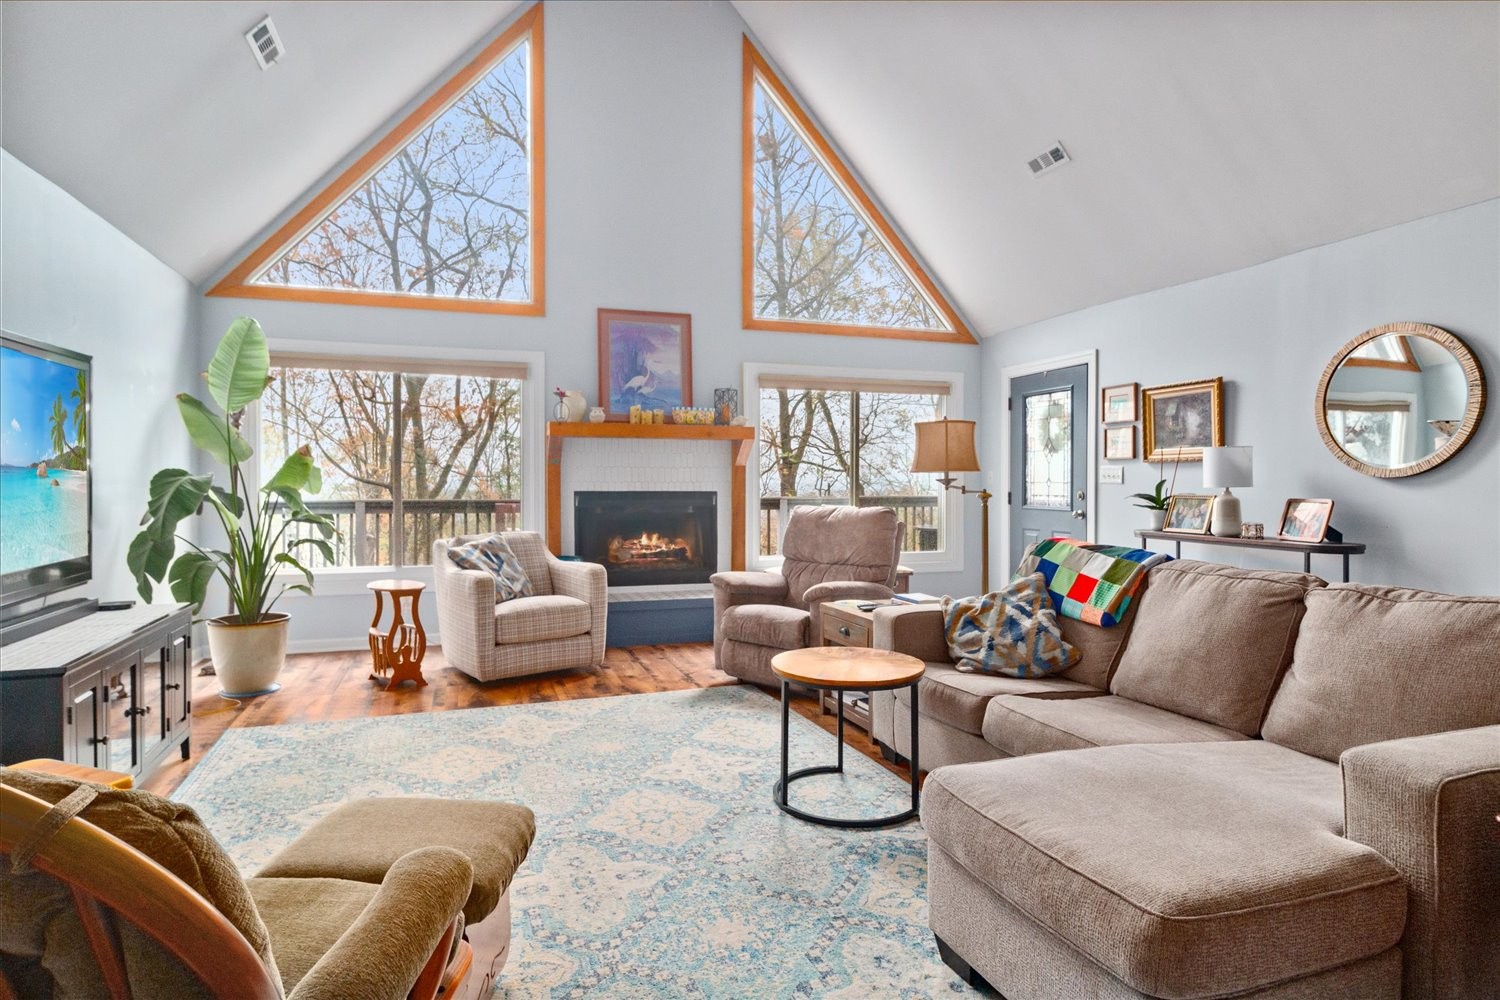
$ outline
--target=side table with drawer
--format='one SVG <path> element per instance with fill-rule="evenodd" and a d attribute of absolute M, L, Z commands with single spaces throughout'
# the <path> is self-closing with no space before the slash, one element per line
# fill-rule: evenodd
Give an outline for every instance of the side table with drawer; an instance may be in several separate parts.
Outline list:
<path fill-rule="evenodd" d="M 854 600 L 843 600 L 823 603 L 821 611 L 821 634 L 818 638 L 818 645 L 870 648 L 873 630 L 873 612 L 860 610 L 858 605 L 869 602 Z M 845 720 L 868 733 L 870 726 L 868 692 L 824 690 L 820 694 L 820 711 L 826 715 L 837 709 L 835 698 L 844 697 Z"/>

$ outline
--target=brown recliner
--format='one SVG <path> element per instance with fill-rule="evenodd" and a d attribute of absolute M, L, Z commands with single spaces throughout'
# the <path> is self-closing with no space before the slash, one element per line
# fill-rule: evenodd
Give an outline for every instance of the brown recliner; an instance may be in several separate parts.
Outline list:
<path fill-rule="evenodd" d="M 784 560 L 780 572 L 731 572 L 714 574 L 714 639 L 716 666 L 739 679 L 765 685 L 778 683 L 769 663 L 777 653 L 821 643 L 820 604 L 843 599 L 888 600 L 894 593 L 904 526 L 892 508 L 872 507 L 823 506 L 795 508 L 788 521 L 782 545 Z"/>

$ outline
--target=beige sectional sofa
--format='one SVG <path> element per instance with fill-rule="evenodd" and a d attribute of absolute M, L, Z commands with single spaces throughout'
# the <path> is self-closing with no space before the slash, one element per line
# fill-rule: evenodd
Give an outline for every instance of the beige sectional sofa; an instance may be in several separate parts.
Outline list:
<path fill-rule="evenodd" d="M 1064 619 L 1064 633 L 1085 655 L 1065 676 L 1035 681 L 957 672 L 948 658 L 938 608 L 882 608 L 875 616 L 874 644 L 918 655 L 930 664 L 920 689 L 921 760 L 933 768 L 924 787 L 923 819 L 929 837 L 930 923 L 946 961 L 972 982 L 985 979 L 1009 999 L 1090 997 L 1443 998 L 1500 996 L 1500 598 L 1464 598 L 1405 589 L 1326 584 L 1314 576 L 1237 568 L 1183 560 L 1155 567 L 1126 622 L 1107 630 Z M 909 726 L 906 701 L 886 693 L 872 700 L 873 735 L 904 757 Z"/>

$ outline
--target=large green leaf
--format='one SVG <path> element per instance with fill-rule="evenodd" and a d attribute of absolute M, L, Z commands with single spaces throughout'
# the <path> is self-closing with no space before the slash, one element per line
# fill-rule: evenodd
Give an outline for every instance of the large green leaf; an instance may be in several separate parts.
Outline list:
<path fill-rule="evenodd" d="M 242 517 L 245 507 L 243 498 L 216 485 L 211 488 L 208 498 L 212 503 L 216 501 L 219 506 L 231 515 L 231 519 L 237 521 Z"/>
<path fill-rule="evenodd" d="M 183 393 L 176 397 L 182 420 L 194 444 L 206 451 L 224 465 L 247 461 L 252 455 L 251 447 L 225 417 L 215 415 L 205 404 L 189 394 Z"/>
<path fill-rule="evenodd" d="M 337 561 L 335 551 L 330 543 L 320 538 L 304 537 L 295 539 L 286 544 L 286 548 L 290 550 L 305 546 L 311 546 L 322 555 L 327 564 L 334 565 Z"/>
<path fill-rule="evenodd" d="M 313 575 L 310 569 L 293 556 L 286 553 L 277 553 L 274 558 L 275 563 L 289 566 L 303 574 L 307 581 L 307 585 L 310 586 L 314 583 Z"/>
<path fill-rule="evenodd" d="M 153 537 L 160 539 L 171 539 L 179 522 L 195 513 L 213 485 L 211 476 L 195 476 L 182 469 L 163 469 L 151 479 L 147 511 L 141 522 Z"/>
<path fill-rule="evenodd" d="M 194 613 L 200 610 L 205 599 L 208 585 L 217 569 L 215 559 L 201 552 L 191 551 L 184 553 L 173 562 L 168 576 L 173 598 L 178 601 L 192 604 Z"/>
<path fill-rule="evenodd" d="M 127 565 L 137 583 L 138 593 L 147 604 L 153 599 L 152 581 L 161 581 L 166 574 L 176 547 L 176 540 L 170 534 L 163 538 L 155 538 L 149 529 L 140 532 L 131 543 L 127 552 Z"/>
<path fill-rule="evenodd" d="M 210 394 L 226 413 L 235 413 L 260 397 L 266 386 L 270 365 L 269 352 L 264 334 L 258 322 L 248 317 L 239 317 L 230 326 L 221 340 L 206 373 Z"/>
<path fill-rule="evenodd" d="M 279 469 L 262 487 L 262 491 L 280 494 L 284 490 L 300 491 L 308 488 L 310 479 L 318 472 L 311 458 L 310 448 L 306 444 L 287 457 Z M 319 474 L 319 486 L 322 480 Z"/>

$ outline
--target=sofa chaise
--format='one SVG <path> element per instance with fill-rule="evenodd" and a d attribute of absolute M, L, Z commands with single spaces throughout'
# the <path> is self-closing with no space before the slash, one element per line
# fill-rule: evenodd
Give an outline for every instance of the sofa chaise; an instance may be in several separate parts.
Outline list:
<path fill-rule="evenodd" d="M 1500 994 L 1500 598 L 1458 597 L 1408 589 L 1328 584 L 1310 575 L 1244 569 L 1183 560 L 1155 567 L 1126 622 L 1107 630 L 1064 618 L 1064 635 L 1083 650 L 1082 660 L 1062 677 L 1028 680 L 958 672 L 948 658 L 939 609 L 885 608 L 875 614 L 874 643 L 929 660 L 919 699 L 921 760 L 933 767 L 924 787 L 923 817 L 929 838 L 930 924 L 946 961 L 970 981 L 986 980 L 1010 1000 L 1090 996 L 1192 1000 L 1227 997 L 1447 1000 Z M 907 704 L 887 693 L 872 698 L 872 727 L 878 741 L 906 755 Z"/>

